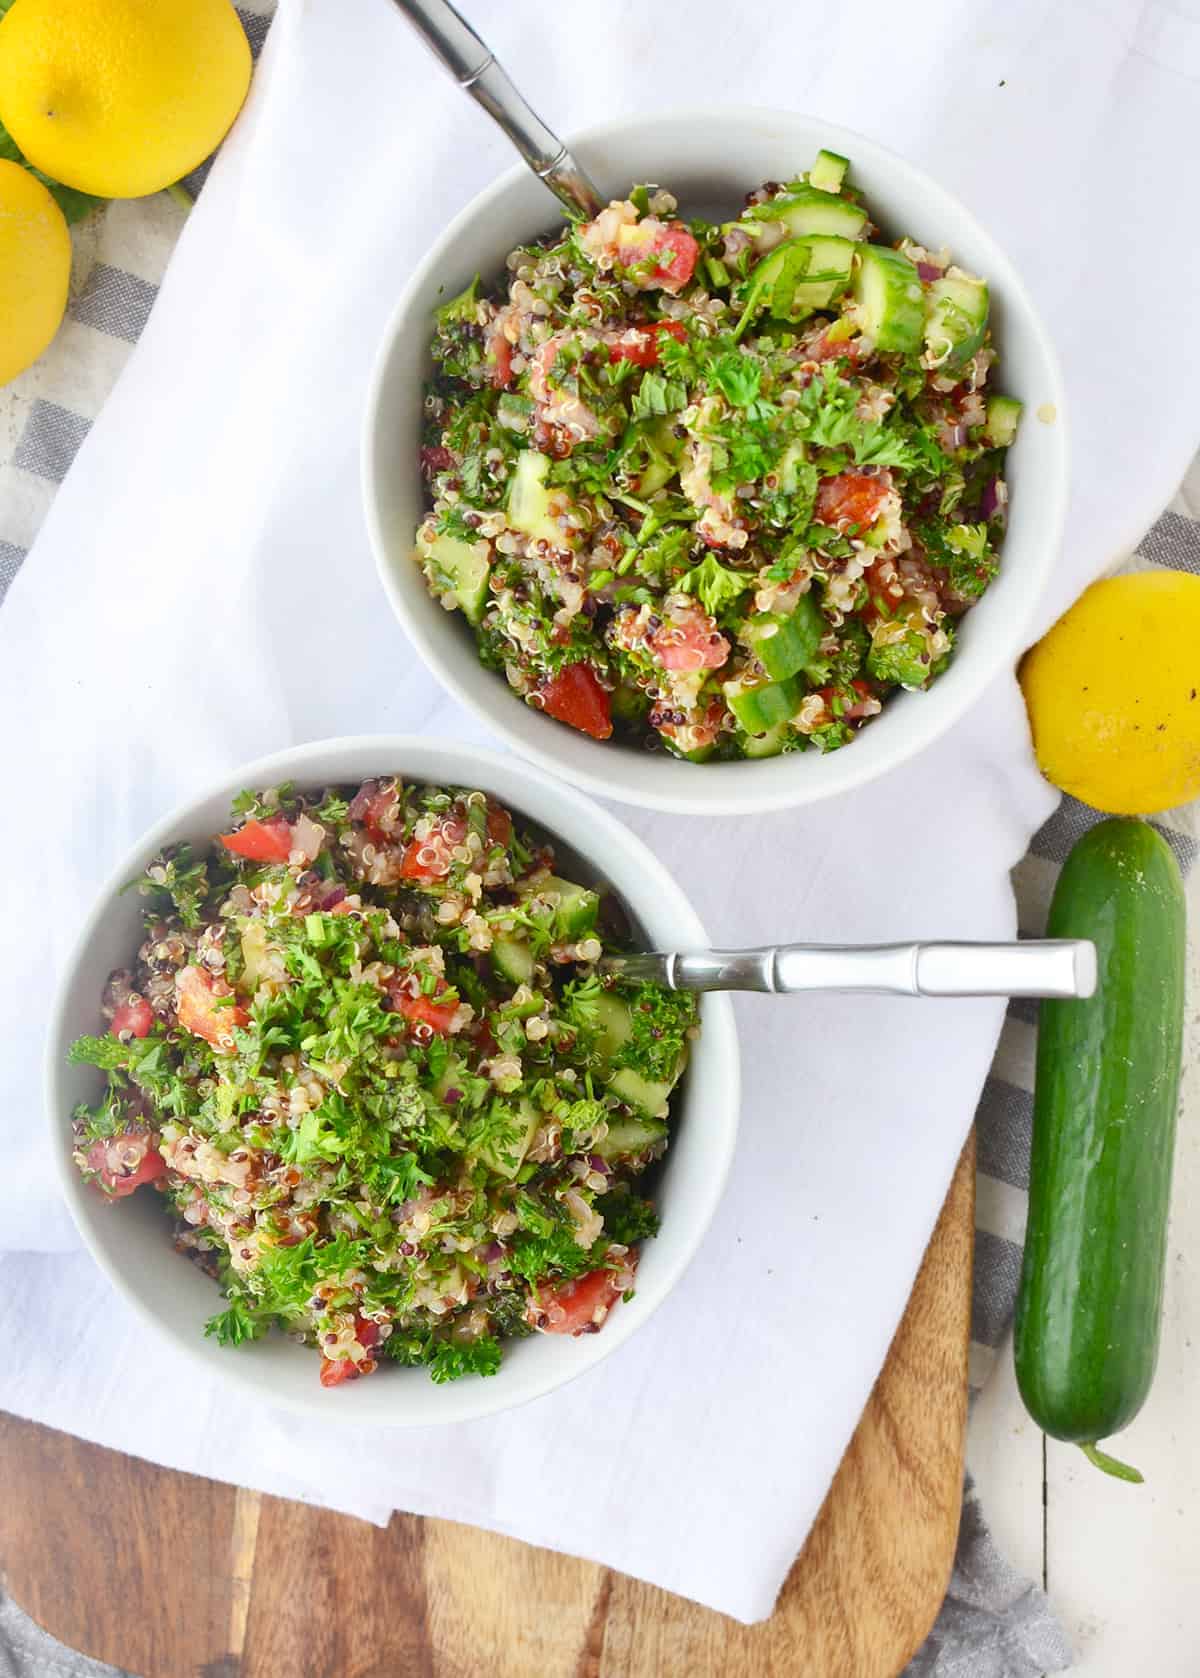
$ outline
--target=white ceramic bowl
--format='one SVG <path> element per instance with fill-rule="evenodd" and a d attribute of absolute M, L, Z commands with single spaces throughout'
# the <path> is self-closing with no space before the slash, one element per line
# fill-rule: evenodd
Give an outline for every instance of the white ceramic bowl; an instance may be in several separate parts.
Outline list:
<path fill-rule="evenodd" d="M 369 776 L 396 772 L 411 780 L 483 788 L 553 838 L 582 879 L 607 882 L 623 901 L 653 948 L 706 945 L 705 930 L 678 886 L 647 848 L 612 816 L 569 788 L 514 760 L 485 750 L 414 737 L 362 737 L 309 744 L 245 765 L 167 817 L 139 842 L 107 883 L 68 963 L 49 1031 L 47 1075 L 49 1117 L 63 1190 L 88 1248 L 114 1285 L 152 1327 L 216 1375 L 238 1382 L 265 1401 L 335 1421 L 406 1426 L 458 1422 L 506 1409 L 547 1393 L 601 1362 L 647 1320 L 679 1279 L 700 1243 L 720 1198 L 733 1154 L 738 1118 L 740 1068 L 732 1009 L 726 996 L 704 998 L 703 1029 L 677 1100 L 677 1122 L 656 1193 L 662 1217 L 661 1233 L 643 1247 L 635 1298 L 616 1309 L 600 1334 L 577 1339 L 538 1335 L 510 1346 L 499 1374 L 435 1387 L 424 1370 L 384 1367 L 376 1376 L 328 1392 L 319 1385 L 316 1354 L 277 1333 L 235 1349 L 221 1348 L 203 1336 L 203 1323 L 221 1306 L 216 1284 L 171 1249 L 169 1224 L 157 1195 L 146 1191 L 112 1204 L 84 1184 L 71 1162 L 70 1115 L 78 1102 L 98 1100 L 103 1078 L 95 1069 L 68 1065 L 66 1052 L 75 1037 L 98 1030 L 100 992 L 111 969 L 127 965 L 140 940 L 141 898 L 119 891 L 165 843 L 208 840 L 226 824 L 230 798 L 244 787 L 357 783 Z"/>
<path fill-rule="evenodd" d="M 596 793 L 651 808 L 698 814 L 746 813 L 804 804 L 860 785 L 897 766 L 947 730 L 1026 645 L 1028 625 L 1058 550 L 1066 501 L 1067 455 L 1062 387 L 1054 353 L 1031 300 L 1012 264 L 962 204 L 910 164 L 858 134 L 809 116 L 776 111 L 718 108 L 670 113 L 591 129 L 572 145 L 605 196 L 623 196 L 635 181 L 661 182 L 679 197 L 683 214 L 735 215 L 746 191 L 768 178 L 786 178 L 807 167 L 821 146 L 851 157 L 854 181 L 889 238 L 908 233 L 934 249 L 947 244 L 958 262 L 990 282 L 994 338 L 1001 353 L 999 386 L 1025 403 L 1027 417 L 1009 457 L 1010 518 L 1000 575 L 963 623 L 955 660 L 927 693 L 902 694 L 847 748 L 823 757 L 815 752 L 741 763 L 693 765 L 637 745 L 596 742 L 526 706 L 478 662 L 472 634 L 460 615 L 445 612 L 429 592 L 410 554 L 425 500 L 418 454 L 433 309 L 479 273 L 495 279 L 510 248 L 556 226 L 556 209 L 545 189 L 519 164 L 479 195 L 454 219 L 406 285 L 385 336 L 367 405 L 363 451 L 364 508 L 383 586 L 404 630 L 441 683 L 524 756 Z M 1036 417 L 1053 408 L 1051 425 Z"/>

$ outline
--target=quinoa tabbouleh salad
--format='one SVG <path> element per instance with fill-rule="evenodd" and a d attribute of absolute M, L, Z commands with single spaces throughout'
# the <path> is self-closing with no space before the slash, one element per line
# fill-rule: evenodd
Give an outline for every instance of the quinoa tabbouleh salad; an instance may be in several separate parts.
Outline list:
<path fill-rule="evenodd" d="M 220 1280 L 228 1303 L 206 1330 L 233 1346 L 278 1326 L 317 1350 L 326 1387 L 373 1372 L 383 1360 L 428 1367 L 435 1382 L 497 1371 L 504 1339 L 531 1333 L 593 1333 L 633 1287 L 640 1243 L 659 1223 L 638 1179 L 667 1147 L 669 1101 L 698 1025 L 694 999 L 653 985 L 603 982 L 596 963 L 621 941 L 619 904 L 555 873 L 553 852 L 484 794 L 384 779 L 307 796 L 287 787 L 238 797 L 231 830 L 197 856 L 184 844 L 160 853 L 136 886 L 148 900 L 136 961 L 110 976 L 101 1004 L 108 1034 L 76 1041 L 70 1057 L 108 1074 L 103 1099 L 74 1113 L 75 1163 L 85 1177 L 114 1199 L 152 1183 L 176 1219 L 176 1247 Z"/>
<path fill-rule="evenodd" d="M 421 464 L 433 503 L 417 534 L 417 557 L 432 593 L 471 624 L 481 657 L 531 706 L 602 741 L 618 732 L 693 760 L 765 757 L 812 746 L 825 752 L 845 745 L 897 688 L 924 689 L 951 657 L 956 623 L 996 574 L 1005 521 L 1004 452 L 1015 436 L 1021 404 L 987 389 L 993 364 L 986 283 L 909 238 L 883 244 L 840 156 L 822 151 L 806 176 L 753 190 L 735 222 L 680 221 L 671 194 L 644 186 L 552 240 L 513 251 L 504 288 L 481 293 L 477 281 L 438 311 Z"/>

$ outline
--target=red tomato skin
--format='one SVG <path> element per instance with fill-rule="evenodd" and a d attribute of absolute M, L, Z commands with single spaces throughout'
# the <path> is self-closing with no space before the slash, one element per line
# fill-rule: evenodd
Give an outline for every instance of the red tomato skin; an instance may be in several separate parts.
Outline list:
<path fill-rule="evenodd" d="M 322 1356 L 319 1377 L 322 1387 L 331 1388 L 360 1377 L 360 1371 L 352 1359 L 348 1358 L 334 1360 Z"/>
<path fill-rule="evenodd" d="M 699 254 L 699 244 L 682 223 L 669 223 L 658 235 L 654 247 L 660 254 L 660 259 L 654 275 L 663 289 L 676 294 L 692 277 Z"/>
<path fill-rule="evenodd" d="M 232 1031 L 249 1023 L 249 1015 L 239 1004 L 217 1007 L 217 999 L 232 995 L 227 985 L 219 991 L 212 977 L 205 969 L 187 965 L 176 974 L 176 1011 L 179 1024 L 185 1029 L 203 1038 L 220 1052 L 233 1052 Z"/>
<path fill-rule="evenodd" d="M 381 1338 L 380 1328 L 378 1324 L 361 1316 L 356 1317 L 355 1335 L 359 1344 L 369 1351 L 373 1350 L 379 1345 Z"/>
<path fill-rule="evenodd" d="M 155 1020 L 150 1004 L 142 997 L 122 1003 L 114 1012 L 111 1028 L 111 1034 L 118 1037 L 127 1031 L 137 1038 L 145 1038 L 149 1033 Z"/>
<path fill-rule="evenodd" d="M 539 1285 L 535 1291 L 536 1305 L 544 1312 L 549 1305 L 556 1305 L 566 1314 L 555 1321 L 546 1323 L 542 1332 L 577 1335 L 603 1323 L 622 1291 L 612 1271 L 600 1269 L 575 1280 L 550 1287 Z"/>
<path fill-rule="evenodd" d="M 159 1180 L 166 1174 L 167 1166 L 160 1153 L 154 1147 L 147 1147 L 142 1159 L 132 1171 L 126 1172 L 112 1163 L 109 1150 L 127 1141 L 138 1142 L 146 1140 L 145 1133 L 129 1132 L 108 1138 L 99 1138 L 89 1146 L 86 1157 L 87 1168 L 95 1172 L 98 1182 L 110 1198 L 122 1198 L 131 1194 L 143 1184 Z"/>
<path fill-rule="evenodd" d="M 231 852 L 249 860 L 267 863 L 287 863 L 292 849 L 290 824 L 281 815 L 267 821 L 250 820 L 234 833 L 221 836 L 221 843 Z"/>
<path fill-rule="evenodd" d="M 489 803 L 487 810 L 486 827 L 487 835 L 492 844 L 506 847 L 511 843 L 513 832 L 513 824 L 509 812 L 500 806 Z"/>
<path fill-rule="evenodd" d="M 818 521 L 842 533 L 853 524 L 864 530 L 874 523 L 888 494 L 887 483 L 877 478 L 852 470 L 822 480 L 819 484 L 815 511 Z"/>
<path fill-rule="evenodd" d="M 393 998 L 395 1012 L 414 1024 L 426 1024 L 439 1035 L 447 1034 L 458 1007 L 458 1003 L 440 1005 L 424 994 L 414 997 L 398 992 Z"/>
<path fill-rule="evenodd" d="M 494 363 L 492 381 L 494 388 L 505 389 L 512 383 L 512 347 L 502 333 L 495 333 L 489 343 L 489 355 Z"/>
<path fill-rule="evenodd" d="M 729 640 L 717 633 L 715 621 L 698 619 L 683 626 L 669 624 L 649 638 L 649 645 L 657 662 L 665 669 L 673 671 L 691 671 L 720 668 L 727 660 L 731 650 Z"/>
<path fill-rule="evenodd" d="M 659 360 L 659 338 L 665 333 L 682 343 L 686 341 L 687 333 L 681 323 L 673 321 L 658 321 L 637 328 L 640 340 L 634 344 L 619 342 L 611 345 L 609 355 L 610 364 L 625 360 L 643 368 L 655 367 Z"/>
<path fill-rule="evenodd" d="M 548 715 L 598 740 L 606 740 L 612 736 L 611 696 L 598 680 L 590 664 L 581 662 L 565 666 L 539 689 L 542 710 Z"/>
<path fill-rule="evenodd" d="M 462 843 L 467 831 L 465 822 L 456 817 L 444 817 L 425 840 L 413 839 L 406 848 L 401 863 L 400 873 L 402 878 L 424 881 L 442 880 L 449 873 L 452 860 L 450 853 L 453 848 Z M 436 854 L 430 859 L 422 862 L 420 853 L 430 851 Z"/>

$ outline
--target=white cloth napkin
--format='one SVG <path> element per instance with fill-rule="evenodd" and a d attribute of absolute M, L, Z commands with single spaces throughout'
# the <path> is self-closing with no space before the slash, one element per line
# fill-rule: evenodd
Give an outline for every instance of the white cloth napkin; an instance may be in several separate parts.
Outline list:
<path fill-rule="evenodd" d="M 392 1507 L 462 1519 L 596 1559 L 751 1621 L 765 1616 L 816 1512 L 883 1358 L 970 1120 L 1002 1015 L 999 1003 L 921 1004 L 881 999 L 751 1000 L 740 1009 L 746 1089 L 738 1158 L 723 1209 L 689 1274 L 648 1328 L 587 1378 L 519 1412 L 450 1430 L 397 1434 L 297 1422 L 211 1384 L 134 1322 L 83 1254 L 56 1193 L 42 1136 L 39 1040 L 60 962 L 97 885 L 139 830 L 213 774 L 287 742 L 342 732 L 406 730 L 484 737 L 430 679 L 383 608 L 357 505 L 357 443 L 367 375 L 389 308 L 412 265 L 452 212 L 511 159 L 502 140 L 442 77 L 384 0 L 283 0 L 248 106 L 193 213 L 140 346 L 82 450 L 0 615 L 0 692 L 10 793 L 0 844 L 8 948 L 0 989 L 8 1034 L 0 1122 L 6 1168 L 0 1187 L 0 1406 L 172 1465 L 385 1520 Z M 1042 6 L 1041 0 L 857 0 L 815 12 L 774 0 L 747 14 L 704 0 L 520 8 L 476 0 L 473 21 L 560 128 L 643 109 L 708 99 L 804 107 L 872 133 L 939 176 L 981 213 L 1024 270 L 1048 315 L 1066 364 L 1077 469 L 1067 548 L 1043 620 L 1138 536 L 1177 484 L 1196 443 L 1200 337 L 1188 310 L 1200 286 L 1200 229 L 1186 208 L 1200 42 L 1197 3 Z M 688 890 L 717 942 L 1012 934 L 1009 870 L 1053 800 L 1032 766 L 1018 691 L 1006 678 L 937 749 L 853 799 L 758 820 L 691 821 L 624 811 Z"/>

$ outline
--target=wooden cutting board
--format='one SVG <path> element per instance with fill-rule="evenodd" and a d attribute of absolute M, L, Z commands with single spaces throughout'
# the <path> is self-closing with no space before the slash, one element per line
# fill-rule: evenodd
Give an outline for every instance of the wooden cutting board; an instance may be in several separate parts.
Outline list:
<path fill-rule="evenodd" d="M 345 1517 L 163 1470 L 0 1415 L 0 1574 L 13 1598 L 63 1642 L 147 1678 L 653 1678 L 686 1673 L 692 1678 L 895 1678 L 923 1640 L 938 1610 L 950 1571 L 959 1517 L 966 1415 L 974 1197 L 974 1140 L 961 1160 L 893 1347 L 818 1519 L 768 1623 L 751 1628 L 609 1570 L 448 1522 L 396 1515 L 386 1532 Z"/>

